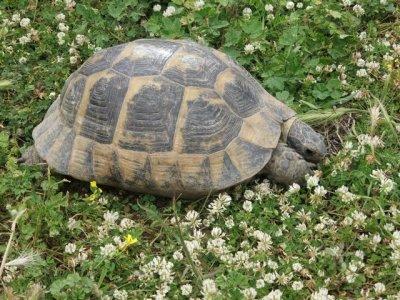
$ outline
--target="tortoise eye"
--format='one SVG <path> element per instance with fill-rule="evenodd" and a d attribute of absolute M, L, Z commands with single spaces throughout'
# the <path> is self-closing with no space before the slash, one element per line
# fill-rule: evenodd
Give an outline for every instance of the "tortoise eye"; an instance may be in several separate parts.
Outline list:
<path fill-rule="evenodd" d="M 307 153 L 305 154 L 309 156 L 314 155 L 315 152 L 312 150 L 308 149 L 304 152 Z"/>

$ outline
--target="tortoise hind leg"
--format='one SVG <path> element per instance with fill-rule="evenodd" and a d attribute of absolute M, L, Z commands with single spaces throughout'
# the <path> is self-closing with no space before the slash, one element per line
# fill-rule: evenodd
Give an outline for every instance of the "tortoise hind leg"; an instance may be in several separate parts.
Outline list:
<path fill-rule="evenodd" d="M 307 162 L 304 158 L 293 149 L 289 147 L 283 143 L 279 143 L 278 145 L 272 154 L 270 161 L 267 164 L 263 171 L 269 177 L 275 181 L 281 183 L 288 185 L 293 183 L 304 184 L 305 182 L 305 174 L 312 174 L 312 168 L 315 167 L 315 164 Z"/>

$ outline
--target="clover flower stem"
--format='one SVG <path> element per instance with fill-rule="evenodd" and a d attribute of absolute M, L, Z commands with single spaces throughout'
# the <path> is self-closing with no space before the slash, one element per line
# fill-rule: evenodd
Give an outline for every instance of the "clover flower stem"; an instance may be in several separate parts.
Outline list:
<path fill-rule="evenodd" d="M 6 249 L 4 253 L 0 267 L 0 278 L 2 278 L 2 275 L 6 264 L 7 258 L 8 255 L 10 250 L 12 241 L 15 233 L 16 227 L 16 225 L 19 219 L 24 213 L 26 210 L 27 209 L 22 209 L 24 210 L 19 211 L 15 216 L 11 226 L 11 231 L 9 239 L 7 244 Z"/>
<path fill-rule="evenodd" d="M 176 206 L 176 199 L 174 196 L 173 201 L 173 207 L 174 215 L 177 221 L 178 236 L 184 252 L 191 267 L 193 272 L 196 276 L 196 285 L 197 283 L 199 289 L 203 288 L 202 287 L 201 280 L 202 282 L 203 276 L 196 266 L 185 243 L 184 240 L 181 228 L 181 225 L 180 220 L 177 213 Z"/>

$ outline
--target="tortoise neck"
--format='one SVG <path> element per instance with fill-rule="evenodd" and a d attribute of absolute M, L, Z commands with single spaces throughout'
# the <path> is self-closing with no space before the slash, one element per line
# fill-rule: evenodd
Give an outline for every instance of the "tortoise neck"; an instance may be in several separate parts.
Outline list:
<path fill-rule="evenodd" d="M 295 121 L 298 119 L 296 118 L 298 117 L 294 116 L 285 121 L 282 125 L 282 131 L 281 138 L 282 142 L 287 143 L 287 140 L 290 129 Z"/>

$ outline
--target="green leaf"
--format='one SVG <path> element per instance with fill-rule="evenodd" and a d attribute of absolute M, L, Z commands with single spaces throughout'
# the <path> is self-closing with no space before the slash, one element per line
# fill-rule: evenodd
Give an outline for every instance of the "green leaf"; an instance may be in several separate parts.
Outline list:
<path fill-rule="evenodd" d="M 336 19 L 340 19 L 342 16 L 343 15 L 339 12 L 334 10 L 331 10 L 327 9 L 328 15 L 329 15 Z"/>
<path fill-rule="evenodd" d="M 294 97 L 290 95 L 291 94 L 287 91 L 283 91 L 276 93 L 276 98 L 281 101 L 282 101 L 287 104 L 289 104 L 293 103 Z"/>
<path fill-rule="evenodd" d="M 0 133 L 0 148 L 4 148 L 4 149 L 8 147 L 9 145 L 9 134 L 7 132 L 3 131 L 1 132 Z"/>
<path fill-rule="evenodd" d="M 233 46 L 238 44 L 241 38 L 241 31 L 236 28 L 230 27 L 227 31 L 225 35 L 225 46 Z"/>
<path fill-rule="evenodd" d="M 288 29 L 283 32 L 279 39 L 278 44 L 281 46 L 288 46 L 296 44 L 294 43 L 299 43 L 303 41 L 305 37 L 304 29 L 298 26 L 296 26 Z"/>
<path fill-rule="evenodd" d="M 265 83 L 269 89 L 276 91 L 282 91 L 284 88 L 285 78 L 281 77 L 271 77 L 265 81 Z"/>

